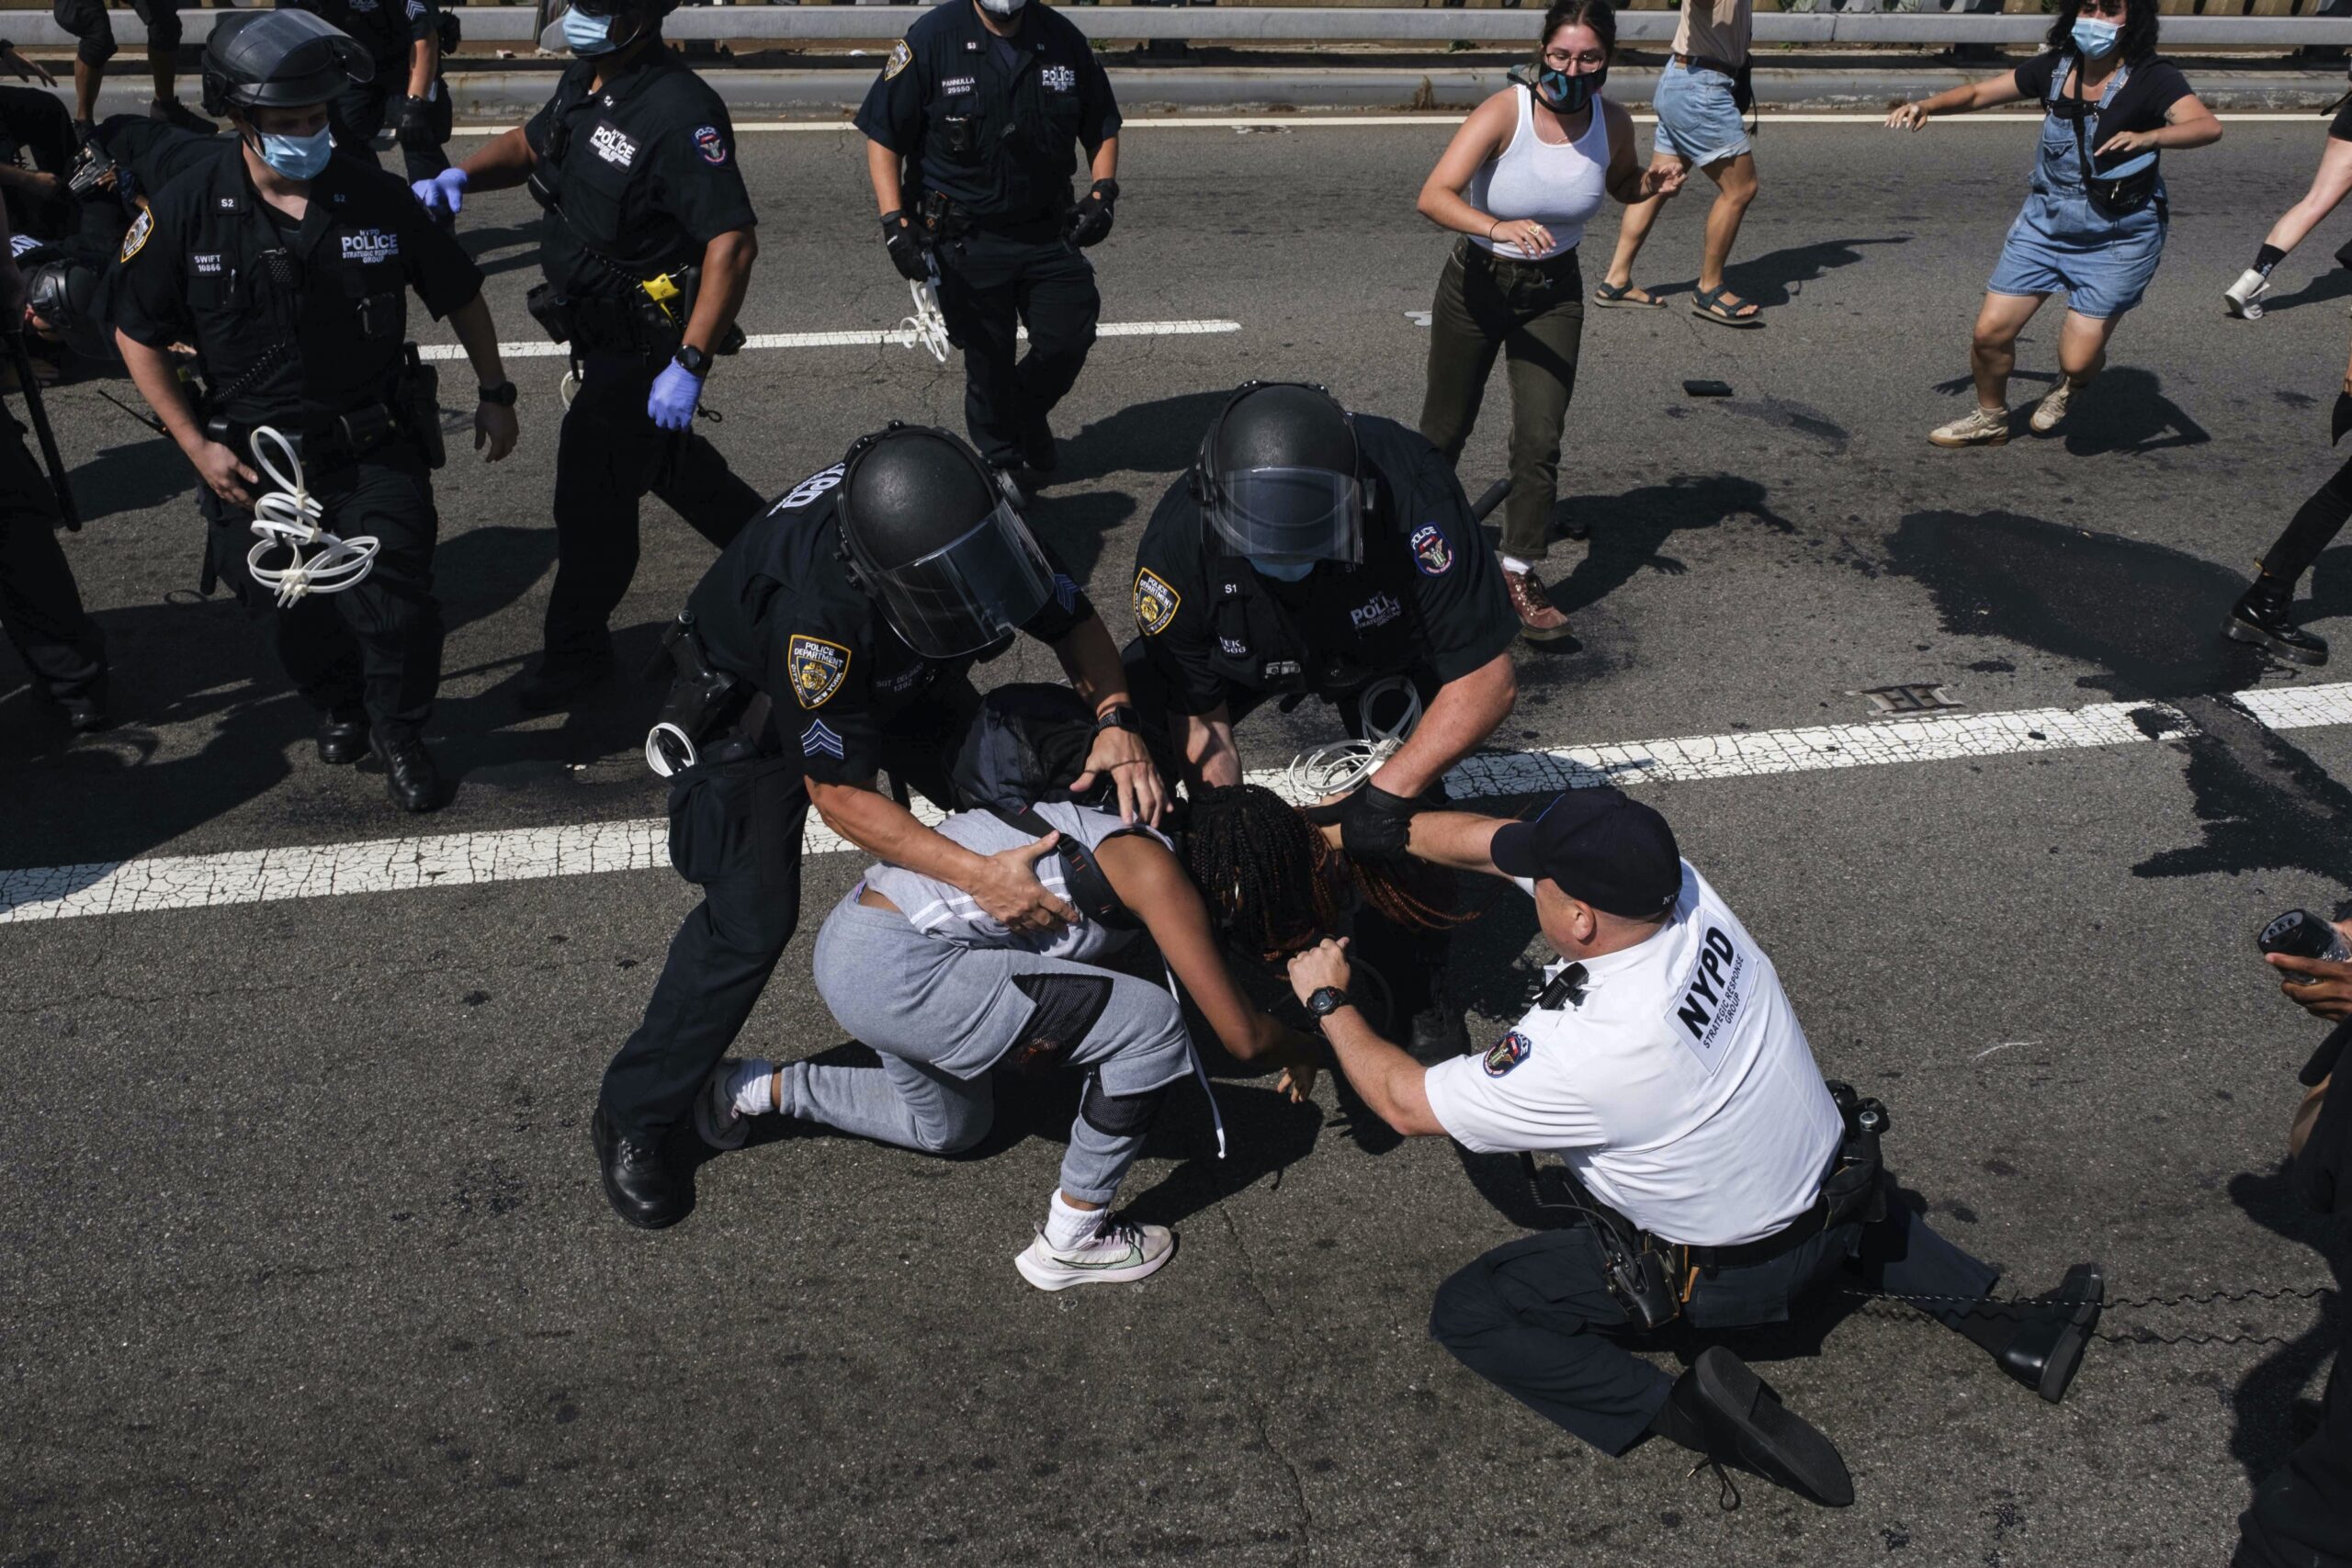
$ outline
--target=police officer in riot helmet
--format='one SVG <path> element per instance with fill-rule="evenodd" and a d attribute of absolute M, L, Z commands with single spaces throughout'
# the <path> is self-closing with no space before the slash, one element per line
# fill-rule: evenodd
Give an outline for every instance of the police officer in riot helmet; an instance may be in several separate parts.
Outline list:
<path fill-rule="evenodd" d="M 1116 198 L 1120 116 L 1108 79 L 1083 33 L 1054 9 L 1023 0 L 951 0 L 922 16 L 894 48 L 854 121 L 868 139 L 868 169 L 891 262 L 910 281 L 936 280 L 941 312 L 967 363 L 966 423 L 973 441 L 988 463 L 1034 485 L 1057 466 L 1048 415 L 1075 383 L 1094 339 L 1101 304 L 1091 265 L 1081 253 L 1111 233 Z M 1091 188 L 1073 203 L 1074 145 L 1084 146 L 1090 165 Z M 1025 325 L 1031 343 L 1023 355 L 1016 335 Z"/>
<path fill-rule="evenodd" d="M 1132 603 L 1141 637 L 1125 650 L 1131 687 L 1148 723 L 1166 723 L 1191 775 L 1211 785 L 1242 781 L 1234 726 L 1265 701 L 1314 694 L 1336 708 L 1348 734 L 1371 747 L 1371 757 L 1334 781 L 1348 853 L 1366 864 L 1397 860 L 1415 801 L 1441 798 L 1444 773 L 1484 740 L 1510 711 L 1517 692 L 1510 651 L 1517 626 L 1496 560 L 1449 464 L 1417 431 L 1381 417 L 1351 413 L 1317 385 L 1250 382 L 1235 391 L 1208 427 L 1193 469 L 1163 494 L 1139 545 Z M 1435 987 L 1447 946 L 1442 933 L 1410 935 L 1373 917 L 1358 933 L 1359 952 L 1393 984 L 1419 1050 L 1460 1049 L 1460 1016 L 1440 1007 Z"/>
<path fill-rule="evenodd" d="M 967 671 L 1009 649 L 1017 631 L 1048 644 L 1099 719 L 1080 792 L 1109 776 L 1126 820 L 1158 821 L 1163 793 L 1128 699 L 1115 644 L 1083 592 L 1030 531 L 1018 504 L 965 444 L 944 431 L 896 424 L 858 441 L 842 462 L 809 477 L 775 502 L 731 543 L 695 590 L 670 638 L 694 712 L 665 706 L 676 726 L 655 733 L 672 772 L 670 839 L 675 868 L 705 896 L 679 931 L 641 1023 L 607 1066 L 593 1126 L 607 1198 L 621 1218 L 647 1229 L 671 1224 L 686 1212 L 684 1187 L 663 1150 L 747 1019 L 797 924 L 802 829 L 812 803 L 830 829 L 864 851 L 967 891 L 987 914 L 1016 931 L 1050 932 L 1075 912 L 1041 885 L 1033 867 L 1053 847 L 1051 838 L 995 855 L 978 855 L 925 826 L 901 802 L 909 788 L 952 808 L 946 764 L 979 703 Z M 900 799 L 876 787 L 880 771 L 889 773 Z"/>
<path fill-rule="evenodd" d="M 578 388 L 561 425 L 553 506 L 559 564 L 545 618 L 543 659 L 516 694 L 526 709 L 561 708 L 611 671 L 609 621 L 637 570 L 641 498 L 655 493 L 714 546 L 723 547 L 761 510 L 762 499 L 693 426 L 715 360 L 742 343 L 736 321 L 757 252 L 754 214 L 734 152 L 731 123 L 721 97 L 662 42 L 661 22 L 678 0 L 579 0 L 561 17 L 561 37 L 575 56 L 548 103 L 523 128 L 498 136 L 461 164 L 413 188 L 435 214 L 459 211 L 467 192 L 526 185 L 545 210 L 541 258 L 545 279 L 529 296 L 530 311 L 557 341 L 569 343 Z"/>
<path fill-rule="evenodd" d="M 210 526 L 207 560 L 254 617 L 270 623 L 280 660 L 320 717 L 316 749 L 322 762 L 347 763 L 372 749 L 395 805 L 413 813 L 441 804 L 442 782 L 421 738 L 438 683 L 444 624 L 433 592 L 432 558 L 437 526 L 428 469 L 438 465 L 441 432 L 435 377 L 405 341 L 409 290 L 454 328 L 481 386 L 474 444 L 496 462 L 515 444 L 514 389 L 505 378 L 479 270 L 458 244 L 425 218 L 401 181 L 333 150 L 325 104 L 368 60 L 354 40 L 309 12 L 275 10 L 225 15 L 209 34 L 202 67 L 207 106 L 232 121 L 238 146 L 170 184 L 131 226 L 121 243 L 116 340 L 133 381 L 204 481 L 198 502 Z M 339 591 L 271 592 L 254 573 L 284 570 L 302 589 L 301 563 L 267 550 L 249 560 L 265 462 L 320 507 L 319 526 L 340 538 L 374 537 L 379 549 L 366 573 Z M 194 344 L 202 393 L 192 402 L 173 354 L 175 344 Z M 297 475 L 284 452 L 256 434 L 266 427 L 296 448 Z"/>

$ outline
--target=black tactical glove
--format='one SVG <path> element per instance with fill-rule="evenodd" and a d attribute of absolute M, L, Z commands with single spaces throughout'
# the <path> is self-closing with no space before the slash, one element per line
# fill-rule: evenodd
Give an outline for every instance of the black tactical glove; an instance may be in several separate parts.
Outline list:
<path fill-rule="evenodd" d="M 2333 412 L 2331 445 L 2338 444 L 2348 430 L 2352 430 L 2352 392 L 2339 391 Z"/>
<path fill-rule="evenodd" d="M 1114 221 L 1114 205 L 1119 194 L 1116 179 L 1105 178 L 1094 183 L 1088 196 L 1072 209 L 1067 226 L 1067 236 L 1082 249 L 1098 243 L 1111 233 Z"/>
<path fill-rule="evenodd" d="M 422 152 L 435 148 L 439 143 L 435 132 L 433 103 L 429 97 L 408 96 L 403 98 L 394 137 L 395 143 L 406 151 Z"/>
<path fill-rule="evenodd" d="M 1340 805 L 1342 848 L 1351 858 L 1367 866 L 1392 863 L 1407 857 L 1411 818 L 1420 807 L 1415 799 L 1394 795 L 1367 781 Z"/>
<path fill-rule="evenodd" d="M 881 220 L 886 246 L 895 267 L 903 277 L 911 282 L 922 283 L 931 279 L 931 266 L 926 249 L 915 229 L 906 222 L 901 212 L 895 210 L 883 215 Z"/>

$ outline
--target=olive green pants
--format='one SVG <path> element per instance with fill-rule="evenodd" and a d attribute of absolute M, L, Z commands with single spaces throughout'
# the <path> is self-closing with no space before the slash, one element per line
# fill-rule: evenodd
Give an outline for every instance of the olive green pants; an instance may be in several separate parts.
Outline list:
<path fill-rule="evenodd" d="M 1555 496 L 1561 437 L 1574 385 L 1585 306 L 1576 251 L 1538 263 L 1516 262 L 1491 254 L 1464 239 L 1458 242 L 1441 276 L 1432 310 L 1426 392 L 1419 430 L 1453 464 L 1473 431 L 1497 354 L 1505 355 L 1513 408 L 1509 454 L 1510 486 L 1501 532 L 1501 553 L 1527 561 L 1546 555 Z"/>

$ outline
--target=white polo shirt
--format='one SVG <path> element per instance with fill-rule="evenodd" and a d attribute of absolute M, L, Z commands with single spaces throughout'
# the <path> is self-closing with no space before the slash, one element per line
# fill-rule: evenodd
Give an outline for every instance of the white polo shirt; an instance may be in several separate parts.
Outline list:
<path fill-rule="evenodd" d="M 1842 1122 L 1769 957 L 1687 861 L 1672 918 L 1641 944 L 1584 963 L 1588 974 L 1581 1003 L 1531 1010 L 1492 1049 L 1436 1065 L 1426 1073 L 1427 1096 L 1443 1129 L 1475 1153 L 1556 1150 L 1594 1196 L 1660 1239 L 1690 1246 L 1732 1246 L 1778 1233 L 1811 1205 L 1842 1137 Z"/>

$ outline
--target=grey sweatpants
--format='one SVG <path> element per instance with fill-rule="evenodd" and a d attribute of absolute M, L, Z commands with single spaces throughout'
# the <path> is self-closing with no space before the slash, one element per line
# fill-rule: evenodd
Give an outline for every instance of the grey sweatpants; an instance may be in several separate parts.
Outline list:
<path fill-rule="evenodd" d="M 991 1125 L 994 1101 L 987 1072 L 1026 1034 L 1042 1004 L 1022 987 L 1025 977 L 1062 977 L 1108 988 L 1108 999 L 1081 1038 L 1063 1042 L 1062 1064 L 1090 1070 L 1095 1080 L 1071 1132 L 1059 1187 L 1070 1201 L 1108 1204 L 1140 1151 L 1149 1121 L 1128 1131 L 1106 1131 L 1089 1115 L 1101 1098 L 1127 1101 L 1163 1089 L 1190 1070 L 1189 1040 L 1177 1002 L 1163 987 L 1092 965 L 1011 949 L 966 946 L 923 934 L 899 913 L 861 906 L 854 890 L 829 914 L 814 948 L 816 987 L 841 1024 L 883 1058 L 878 1068 L 793 1063 L 782 1068 L 777 1111 L 853 1134 L 925 1152 L 953 1154 L 977 1143 Z"/>

